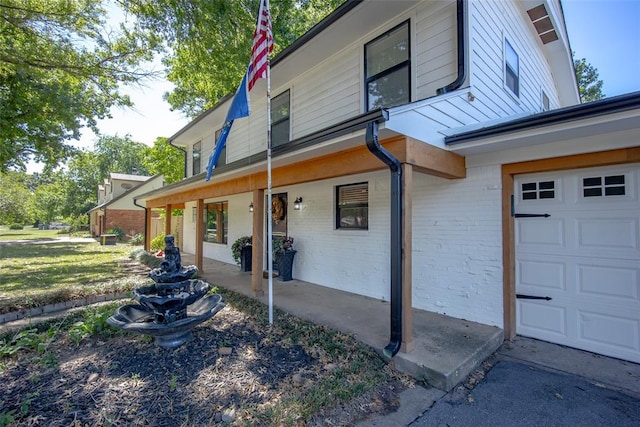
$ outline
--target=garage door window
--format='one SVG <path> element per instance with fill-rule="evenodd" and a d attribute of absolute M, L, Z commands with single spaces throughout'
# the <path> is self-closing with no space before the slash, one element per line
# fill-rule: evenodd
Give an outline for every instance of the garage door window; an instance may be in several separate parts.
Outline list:
<path fill-rule="evenodd" d="M 616 196 L 625 195 L 625 175 L 612 175 L 610 176 L 603 176 L 583 178 L 583 197 L 589 197 Z"/>
<path fill-rule="evenodd" d="M 522 200 L 549 199 L 555 199 L 555 181 L 542 181 L 540 182 L 531 182 L 523 183 L 521 187 Z"/>

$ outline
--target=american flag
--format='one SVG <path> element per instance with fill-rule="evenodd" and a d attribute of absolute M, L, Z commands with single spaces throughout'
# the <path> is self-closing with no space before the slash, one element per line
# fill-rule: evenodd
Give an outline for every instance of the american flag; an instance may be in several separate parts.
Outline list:
<path fill-rule="evenodd" d="M 248 82 L 248 90 L 250 91 L 258 79 L 267 77 L 268 60 L 268 56 L 273 50 L 273 36 L 271 22 L 269 12 L 269 7 L 268 0 L 261 0 L 257 21 L 256 29 L 254 31 Z"/>

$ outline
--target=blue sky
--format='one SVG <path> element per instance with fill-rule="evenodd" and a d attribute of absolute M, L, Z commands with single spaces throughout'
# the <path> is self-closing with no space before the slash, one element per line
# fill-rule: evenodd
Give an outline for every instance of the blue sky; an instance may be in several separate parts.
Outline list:
<path fill-rule="evenodd" d="M 609 97 L 640 90 L 640 0 L 562 0 L 563 9 L 571 46 L 576 58 L 584 58 L 598 70 L 600 79 L 604 81 L 603 92 Z M 172 89 L 172 84 L 163 80 L 152 82 L 141 88 L 125 88 L 124 92 L 130 95 L 135 105 L 135 109 L 112 110 L 113 119 L 99 121 L 98 125 L 103 135 L 129 135 L 134 140 L 151 146 L 158 136 L 170 137 L 190 121 L 180 112 L 171 112 L 168 104 L 162 99 L 164 93 Z M 97 138 L 90 130 L 85 130 L 77 146 L 90 149 Z M 29 171 L 42 169 L 30 164 Z M 154 68 L 159 70 L 159 61 Z"/>
<path fill-rule="evenodd" d="M 640 0 L 563 0 L 562 3 L 571 47 L 577 59 L 585 58 L 588 62 L 598 70 L 600 79 L 603 80 L 603 92 L 608 97 L 636 91 L 640 91 Z"/>

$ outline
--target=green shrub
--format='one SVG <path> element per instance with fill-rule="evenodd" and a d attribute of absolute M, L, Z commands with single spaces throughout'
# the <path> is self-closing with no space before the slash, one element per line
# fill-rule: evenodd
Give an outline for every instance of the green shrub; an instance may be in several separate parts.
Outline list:
<path fill-rule="evenodd" d="M 139 233 L 132 236 L 131 237 L 129 243 L 134 246 L 136 246 L 144 244 L 145 239 L 145 235 L 141 233 Z"/>
<path fill-rule="evenodd" d="M 10 224 L 9 227 L 10 230 L 23 230 L 24 228 L 25 227 L 21 224 L 17 223 L 12 223 L 14 224 Z"/>
<path fill-rule="evenodd" d="M 117 240 L 120 241 L 122 241 L 125 235 L 125 233 L 122 229 L 118 227 L 115 227 L 108 230 L 107 234 L 114 234 L 117 236 Z"/>
<path fill-rule="evenodd" d="M 150 245 L 150 249 L 153 251 L 158 251 L 163 250 L 165 245 L 164 241 L 165 237 L 165 233 L 159 235 L 152 239 Z"/>

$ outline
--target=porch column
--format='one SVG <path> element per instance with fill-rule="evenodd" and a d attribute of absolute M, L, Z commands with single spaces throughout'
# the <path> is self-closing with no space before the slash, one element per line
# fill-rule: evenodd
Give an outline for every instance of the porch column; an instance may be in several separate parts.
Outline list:
<path fill-rule="evenodd" d="M 402 214 L 401 212 L 403 230 L 402 243 L 403 250 L 402 255 L 402 338 L 401 351 L 406 354 L 414 350 L 415 344 L 413 335 L 412 310 L 412 208 L 413 186 L 413 165 L 406 163 L 402 163 L 402 192 L 403 196 L 402 201 Z"/>
<path fill-rule="evenodd" d="M 171 218 L 172 206 L 171 204 L 167 204 L 165 208 L 165 236 L 171 234 Z"/>
<path fill-rule="evenodd" d="M 200 272 L 204 272 L 203 265 L 203 248 L 204 226 L 204 200 L 200 198 L 197 202 L 196 236 L 195 237 L 195 260 L 196 266 Z"/>
<path fill-rule="evenodd" d="M 263 260 L 265 251 L 265 247 L 263 237 L 265 204 L 264 203 L 264 189 L 254 190 L 252 196 L 252 202 L 254 206 L 252 224 L 252 271 L 251 288 L 254 296 L 264 296 L 263 285 Z"/>
<path fill-rule="evenodd" d="M 151 227 L 152 213 L 152 209 L 148 208 L 145 208 L 145 225 L 144 232 L 145 240 L 144 247 L 145 251 L 149 251 L 150 249 L 151 237 Z"/>

